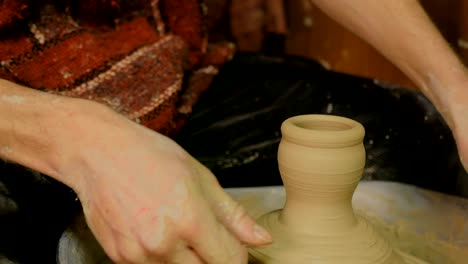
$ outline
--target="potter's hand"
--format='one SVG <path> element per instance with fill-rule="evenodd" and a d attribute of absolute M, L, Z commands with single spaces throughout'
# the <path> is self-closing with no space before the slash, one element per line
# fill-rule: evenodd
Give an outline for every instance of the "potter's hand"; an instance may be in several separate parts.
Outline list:
<path fill-rule="evenodd" d="M 468 172 L 468 74 L 467 77 L 467 81 L 463 82 L 461 87 L 453 93 L 448 93 L 448 107 L 442 111 L 448 123 L 451 128 L 456 141 L 461 161 L 466 171 Z"/>
<path fill-rule="evenodd" d="M 59 168 L 62 173 L 80 180 L 73 186 L 83 204 L 85 216 L 91 229 L 111 259 L 118 263 L 180 263 L 184 264 L 199 263 L 247 263 L 247 254 L 243 244 L 258 245 L 270 242 L 271 236 L 255 225 L 254 221 L 246 215 L 245 211 L 225 193 L 209 170 L 199 163 L 172 140 L 134 123 L 111 111 L 100 109 L 94 117 L 87 116 L 76 120 L 78 126 L 83 128 L 79 138 L 72 145 L 68 144 L 75 154 L 70 163 Z"/>
<path fill-rule="evenodd" d="M 167 138 L 133 122 L 103 106 L 94 102 L 48 94 L 34 90 L 0 79 L 0 158 L 18 163 L 53 177 L 75 190 L 82 202 L 87 222 L 108 255 L 117 263 L 181 263 L 185 264 L 200 263 L 220 264 L 225 263 L 247 263 L 246 251 L 242 243 L 254 246 L 270 242 L 271 236 L 255 225 L 254 221 L 221 188 L 212 174 L 174 142 Z"/>

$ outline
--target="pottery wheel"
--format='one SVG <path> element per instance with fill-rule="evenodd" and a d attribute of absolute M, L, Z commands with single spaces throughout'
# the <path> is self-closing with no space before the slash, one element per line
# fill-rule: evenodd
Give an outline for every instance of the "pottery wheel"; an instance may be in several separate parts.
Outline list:
<path fill-rule="evenodd" d="M 359 185 L 353 197 L 353 205 L 358 214 L 369 219 L 383 234 L 392 244 L 398 253 L 405 255 L 401 252 L 410 252 L 416 256 L 430 263 L 441 264 L 465 264 L 468 257 L 468 246 L 466 242 L 468 235 L 468 226 L 464 223 L 468 222 L 468 200 L 462 198 L 422 189 L 414 186 L 393 182 L 363 181 Z M 110 263 L 86 224 L 83 215 L 80 215 L 68 229 L 63 233 L 58 247 L 57 258 L 59 264 L 105 264 Z M 230 188 L 226 189 L 229 195 L 245 207 L 247 211 L 252 217 L 257 218 L 268 212 L 280 209 L 284 206 L 285 198 L 285 190 L 281 185 L 271 187 L 258 187 Z"/>

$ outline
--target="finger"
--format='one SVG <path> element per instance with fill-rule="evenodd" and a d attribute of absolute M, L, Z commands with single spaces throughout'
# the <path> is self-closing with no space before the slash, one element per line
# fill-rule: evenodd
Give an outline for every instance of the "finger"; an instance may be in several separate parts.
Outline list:
<path fill-rule="evenodd" d="M 222 264 L 226 263 L 239 264 L 243 264 L 247 263 L 247 253 L 245 248 L 237 238 L 232 234 L 220 223 L 216 219 L 206 202 L 198 203 L 197 213 L 203 217 L 197 220 L 198 224 L 193 232 L 189 236 L 185 237 L 189 244 L 200 257 L 208 264 Z"/>
<path fill-rule="evenodd" d="M 154 258 L 167 258 L 177 245 L 177 240 L 178 238 L 172 227 L 172 222 L 165 217 L 150 217 L 138 223 L 139 227 L 139 230 L 146 230 L 146 232 L 140 234 L 139 238 L 140 242 L 144 247 L 148 255 Z"/>
<path fill-rule="evenodd" d="M 206 196 L 208 201 L 212 207 L 216 216 L 226 227 L 230 231 L 240 240 L 245 243 L 252 246 L 258 246 L 268 244 L 272 242 L 272 237 L 263 227 L 257 224 L 255 220 L 251 218 L 243 207 L 224 191 L 212 173 L 205 167 L 197 162 L 197 168 L 198 172 L 205 182 L 206 180 L 208 183 L 203 185 Z"/>
<path fill-rule="evenodd" d="M 176 248 L 169 258 L 169 259 L 168 263 L 175 264 L 202 264 L 204 263 L 200 257 L 190 248 L 184 243 L 180 243 Z"/>
<path fill-rule="evenodd" d="M 123 234 L 118 234 L 114 236 L 118 238 L 116 239 L 118 260 L 115 261 L 118 263 L 147 263 L 148 256 L 146 252 L 142 246 L 133 238 L 127 236 Z"/>
<path fill-rule="evenodd" d="M 117 251 L 116 242 L 114 235 L 112 230 L 107 223 L 103 220 L 102 215 L 97 212 L 93 214 L 84 207 L 84 213 L 86 217 L 86 221 L 94 236 L 106 253 L 109 258 L 115 261 L 119 258 Z"/>
<path fill-rule="evenodd" d="M 256 221 L 250 217 L 244 207 L 234 200 L 226 193 L 221 189 L 217 190 L 214 190 L 211 203 L 214 209 L 214 211 L 217 217 L 226 227 L 230 231 L 240 240 L 245 243 L 252 246 L 256 246 L 268 244 L 272 242 L 272 236 L 263 227 L 256 223 Z"/>

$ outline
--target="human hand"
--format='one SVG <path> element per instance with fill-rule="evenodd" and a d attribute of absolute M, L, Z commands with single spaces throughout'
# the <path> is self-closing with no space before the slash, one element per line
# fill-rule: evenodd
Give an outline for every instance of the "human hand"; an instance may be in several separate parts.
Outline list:
<path fill-rule="evenodd" d="M 449 97 L 447 112 L 446 113 L 448 117 L 446 119 L 448 122 L 453 134 L 456 141 L 460 159 L 466 171 L 468 172 L 468 90 L 462 89 L 463 90 L 458 90 L 459 92 Z M 468 80 L 466 83 L 468 84 Z"/>
<path fill-rule="evenodd" d="M 255 246 L 269 243 L 272 237 L 261 228 L 249 217 L 241 206 L 235 202 L 225 193 L 209 170 L 198 162 L 173 141 L 166 137 L 136 124 L 109 110 L 98 109 L 95 116 L 74 117 L 75 128 L 73 132 L 80 137 L 74 142 L 63 139 L 64 149 L 57 170 L 59 174 L 66 174 L 68 179 L 75 179 L 70 185 L 77 193 L 83 206 L 88 225 L 110 258 L 117 263 L 211 263 L 215 264 L 230 263 L 247 263 L 247 254 L 243 244 Z"/>

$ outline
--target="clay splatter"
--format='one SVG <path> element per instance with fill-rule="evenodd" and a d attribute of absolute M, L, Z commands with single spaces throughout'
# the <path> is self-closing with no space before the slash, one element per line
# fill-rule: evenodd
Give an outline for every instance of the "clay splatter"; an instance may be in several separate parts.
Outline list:
<path fill-rule="evenodd" d="M 12 153 L 12 149 L 10 147 L 6 146 L 0 148 L 0 153 L 5 156 L 7 156 L 11 154 Z"/>
<path fill-rule="evenodd" d="M 24 97 L 16 95 L 4 95 L 0 97 L 1 100 L 8 103 L 15 104 L 20 104 L 24 103 L 25 99 Z"/>
<path fill-rule="evenodd" d="M 458 47 L 465 49 L 468 49 L 468 41 L 463 39 L 458 39 L 457 43 Z"/>

